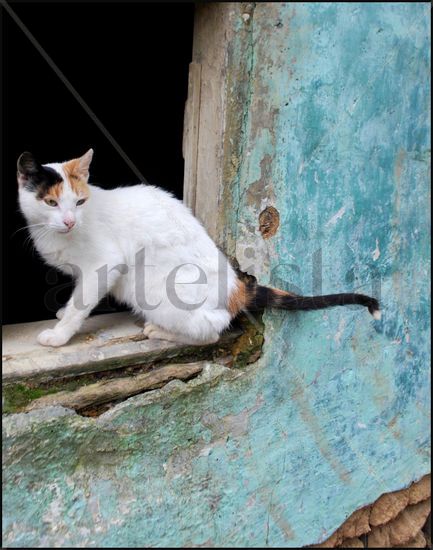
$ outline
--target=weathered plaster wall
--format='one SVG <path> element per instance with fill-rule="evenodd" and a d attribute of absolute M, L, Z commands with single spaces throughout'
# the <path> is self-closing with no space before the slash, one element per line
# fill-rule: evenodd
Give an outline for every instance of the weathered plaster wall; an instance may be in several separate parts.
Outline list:
<path fill-rule="evenodd" d="M 4 425 L 4 546 L 246 546 L 295 547 L 324 540 L 356 509 L 376 499 L 382 493 L 402 488 L 430 471 L 429 450 L 429 187 L 429 5 L 425 4 L 257 4 L 244 19 L 234 11 L 230 20 L 235 31 L 228 49 L 226 131 L 224 139 L 226 185 L 221 195 L 227 223 L 218 233 L 244 269 L 255 273 L 260 281 L 308 293 L 352 290 L 380 293 L 383 321 L 373 321 L 365 310 L 343 308 L 311 313 L 267 313 L 264 352 L 258 363 L 236 372 L 223 370 L 217 383 L 170 383 L 170 389 L 132 398 L 98 419 L 84 419 L 59 408 L 9 417 Z M 274 236 L 264 241 L 258 229 L 260 212 L 270 204 L 280 212 L 280 227 Z M 245 101 L 232 107 L 229 99 L 236 94 Z"/>

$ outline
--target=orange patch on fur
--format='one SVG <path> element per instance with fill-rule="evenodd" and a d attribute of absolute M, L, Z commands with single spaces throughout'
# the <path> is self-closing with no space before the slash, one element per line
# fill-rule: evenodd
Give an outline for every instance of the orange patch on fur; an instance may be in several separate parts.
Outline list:
<path fill-rule="evenodd" d="M 289 296 L 296 297 L 297 295 L 293 293 L 286 291 L 280 289 L 272 288 L 273 294 L 280 296 Z"/>
<path fill-rule="evenodd" d="M 43 197 L 46 201 L 48 199 L 52 199 L 58 201 L 60 198 L 63 192 L 63 182 L 60 182 L 55 184 L 49 188 L 47 194 Z"/>
<path fill-rule="evenodd" d="M 230 313 L 233 317 L 237 315 L 243 308 L 246 308 L 248 300 L 247 288 L 244 282 L 238 279 L 236 282 L 236 288 L 234 289 L 229 297 L 228 304 L 228 309 Z"/>
<path fill-rule="evenodd" d="M 74 159 L 65 163 L 64 162 L 62 166 L 70 184 L 72 189 L 77 196 L 81 196 L 86 197 L 89 195 L 89 189 L 86 178 L 84 174 L 80 165 L 80 159 Z"/>
<path fill-rule="evenodd" d="M 76 193 L 77 196 L 82 196 L 83 198 L 87 198 L 89 194 L 89 188 L 87 182 L 83 180 L 79 180 L 69 179 L 71 186 L 72 190 Z"/>
<path fill-rule="evenodd" d="M 81 176 L 80 171 L 80 160 L 78 159 L 74 159 L 63 163 L 62 166 L 65 172 L 68 177 L 76 175 L 77 176 Z"/>
<path fill-rule="evenodd" d="M 283 298 L 288 297 L 296 297 L 297 295 L 293 293 L 279 289 L 275 288 L 271 288 L 272 293 L 274 301 L 274 306 L 279 306 L 282 302 L 283 304 Z"/>

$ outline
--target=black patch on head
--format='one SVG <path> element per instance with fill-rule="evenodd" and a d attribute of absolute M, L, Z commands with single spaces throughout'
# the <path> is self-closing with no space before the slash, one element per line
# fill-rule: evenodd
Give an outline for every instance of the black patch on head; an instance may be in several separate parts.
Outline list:
<path fill-rule="evenodd" d="M 19 158 L 17 163 L 18 175 L 18 181 L 27 191 L 35 192 L 38 199 L 42 199 L 47 193 L 50 187 L 63 181 L 61 175 L 52 168 L 42 166 L 30 152 L 24 152 Z"/>

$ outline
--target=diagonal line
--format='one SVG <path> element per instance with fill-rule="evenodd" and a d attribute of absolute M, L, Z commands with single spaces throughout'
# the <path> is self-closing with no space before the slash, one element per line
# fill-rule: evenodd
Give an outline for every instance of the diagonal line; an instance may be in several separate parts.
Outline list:
<path fill-rule="evenodd" d="M 146 179 L 107 129 L 85 101 L 67 78 L 51 58 L 11 7 L 6 0 L 0 0 L 1 5 L 15 22 L 58 77 L 84 110 L 97 126 L 123 159 L 129 167 L 141 182 L 147 183 Z"/>

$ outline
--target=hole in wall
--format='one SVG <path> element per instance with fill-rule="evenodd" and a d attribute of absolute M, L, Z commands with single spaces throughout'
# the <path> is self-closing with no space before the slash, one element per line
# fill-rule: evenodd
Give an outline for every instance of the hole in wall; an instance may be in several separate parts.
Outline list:
<path fill-rule="evenodd" d="M 264 239 L 267 239 L 275 235 L 278 230 L 280 223 L 280 216 L 278 210 L 272 206 L 269 206 L 260 213 L 259 218 L 259 229 Z"/>

